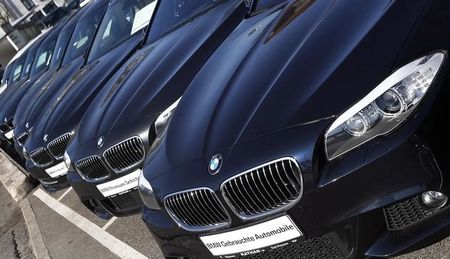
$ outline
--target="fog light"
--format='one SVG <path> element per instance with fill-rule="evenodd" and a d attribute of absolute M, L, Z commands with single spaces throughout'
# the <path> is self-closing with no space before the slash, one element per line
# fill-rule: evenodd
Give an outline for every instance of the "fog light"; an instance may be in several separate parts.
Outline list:
<path fill-rule="evenodd" d="M 440 208 L 446 205 L 447 201 L 448 201 L 448 197 L 442 193 L 434 191 L 426 191 L 428 192 L 424 192 L 421 196 L 421 200 L 424 205 L 430 208 Z"/>

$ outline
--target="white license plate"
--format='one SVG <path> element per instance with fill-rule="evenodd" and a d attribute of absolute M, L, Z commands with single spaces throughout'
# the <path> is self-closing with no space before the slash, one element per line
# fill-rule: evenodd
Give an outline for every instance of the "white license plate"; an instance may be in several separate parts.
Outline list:
<path fill-rule="evenodd" d="M 52 178 L 57 178 L 59 177 L 67 174 L 68 170 L 64 162 L 62 162 L 52 167 L 45 170 L 48 175 Z"/>
<path fill-rule="evenodd" d="M 10 140 L 12 139 L 14 135 L 13 130 L 8 131 L 10 132 L 5 133 L 5 137 Z"/>
<path fill-rule="evenodd" d="M 140 169 L 139 169 L 135 171 L 122 177 L 115 180 L 104 183 L 96 186 L 99 191 L 101 192 L 104 197 L 108 197 L 121 193 L 123 193 L 138 186 L 138 182 L 139 176 L 142 170 Z"/>
<path fill-rule="evenodd" d="M 295 239 L 304 235 L 302 233 L 287 215 L 278 218 L 252 226 L 232 231 L 219 234 L 200 237 L 201 240 L 204 244 L 214 256 L 236 254 L 248 251 L 251 251 L 271 246 Z"/>

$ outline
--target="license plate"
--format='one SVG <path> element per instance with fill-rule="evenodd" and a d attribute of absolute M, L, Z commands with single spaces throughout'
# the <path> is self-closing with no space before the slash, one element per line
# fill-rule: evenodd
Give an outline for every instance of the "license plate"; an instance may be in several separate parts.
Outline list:
<path fill-rule="evenodd" d="M 52 178 L 57 178 L 59 177 L 67 174 L 68 170 L 65 164 L 63 162 L 45 170 L 48 175 Z"/>
<path fill-rule="evenodd" d="M 8 131 L 10 132 L 5 133 L 5 137 L 10 140 L 12 139 L 14 135 L 13 130 Z"/>
<path fill-rule="evenodd" d="M 139 169 L 135 171 L 122 177 L 115 180 L 100 184 L 96 186 L 99 191 L 101 192 L 104 197 L 109 197 L 117 194 L 126 192 L 131 189 L 137 188 L 139 176 L 142 170 L 140 169 Z"/>
<path fill-rule="evenodd" d="M 214 235 L 203 236 L 199 238 L 214 256 L 218 256 L 236 254 L 244 252 L 251 251 L 271 246 L 295 239 L 304 235 L 302 233 L 287 215 L 281 217 L 252 226 L 241 229 Z"/>

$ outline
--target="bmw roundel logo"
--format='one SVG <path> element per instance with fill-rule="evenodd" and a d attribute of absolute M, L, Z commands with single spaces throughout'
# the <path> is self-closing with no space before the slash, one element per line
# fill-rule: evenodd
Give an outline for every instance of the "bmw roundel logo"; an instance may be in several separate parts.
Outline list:
<path fill-rule="evenodd" d="M 222 156 L 218 154 L 219 155 L 214 155 L 211 159 L 208 166 L 208 170 L 211 175 L 214 175 L 218 173 L 222 165 L 223 161 L 223 160 Z"/>
<path fill-rule="evenodd" d="M 48 138 L 48 134 L 45 134 L 43 138 L 43 141 L 46 142 L 47 142 Z"/>
<path fill-rule="evenodd" d="M 103 146 L 104 142 L 104 137 L 102 136 L 98 139 L 97 143 L 97 147 L 100 148 Z"/>

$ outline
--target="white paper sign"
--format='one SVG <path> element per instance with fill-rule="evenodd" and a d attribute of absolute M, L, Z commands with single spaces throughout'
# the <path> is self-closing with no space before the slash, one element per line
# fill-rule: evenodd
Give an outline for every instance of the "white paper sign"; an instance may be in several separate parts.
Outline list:
<path fill-rule="evenodd" d="M 142 170 L 140 169 L 139 169 L 135 171 L 120 178 L 101 184 L 97 185 L 97 189 L 101 192 L 104 197 L 108 197 L 116 194 L 125 192 L 138 186 L 138 182 L 139 176 Z"/>
<path fill-rule="evenodd" d="M 200 237 L 201 240 L 214 256 L 227 255 L 250 251 L 282 243 L 303 236 L 302 232 L 297 227 L 288 216 L 284 216 L 259 224 L 245 228 L 219 234 Z"/>
<path fill-rule="evenodd" d="M 13 135 L 13 130 L 8 131 L 10 132 L 5 133 L 5 137 L 10 140 L 11 139 L 13 138 L 14 134 Z"/>
<path fill-rule="evenodd" d="M 132 27 L 131 34 L 132 35 L 142 29 L 148 25 L 154 13 L 156 7 L 157 1 L 154 1 L 148 5 L 137 12 L 136 12 Z"/>
<path fill-rule="evenodd" d="M 45 170 L 48 175 L 52 178 L 57 178 L 59 177 L 67 174 L 68 170 L 64 162 L 63 162 Z"/>

